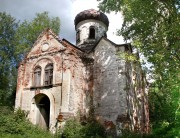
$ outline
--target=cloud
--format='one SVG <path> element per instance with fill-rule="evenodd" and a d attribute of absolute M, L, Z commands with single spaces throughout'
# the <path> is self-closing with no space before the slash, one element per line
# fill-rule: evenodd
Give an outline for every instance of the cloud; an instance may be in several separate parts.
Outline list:
<path fill-rule="evenodd" d="M 73 2 L 70 0 L 1 0 L 0 9 L 1 13 L 3 11 L 11 15 L 17 19 L 22 21 L 26 19 L 26 20 L 30 20 L 34 18 L 36 13 L 40 13 L 46 11 L 48 11 L 51 17 L 52 16 L 59 17 L 61 21 L 61 30 L 60 35 L 61 37 L 65 37 L 70 41 L 75 41 L 75 31 L 73 27 L 73 18 L 75 17 L 72 17 L 72 8 Z"/>
<path fill-rule="evenodd" d="M 1 0 L 0 5 L 0 12 L 5 12 L 11 15 L 17 19 L 22 21 L 26 19 L 26 20 L 30 20 L 34 18 L 36 13 L 40 13 L 45 11 L 49 11 L 50 16 L 59 17 L 61 21 L 61 27 L 60 38 L 64 38 L 71 42 L 75 44 L 75 36 L 74 19 L 77 14 L 82 11 L 88 9 L 92 8 L 97 9 L 98 2 L 95 0 Z M 108 38 L 116 43 L 122 43 L 120 39 L 123 39 L 119 37 L 116 37 L 115 33 L 117 28 L 119 28 L 120 24 L 122 24 L 122 21 L 120 15 L 116 15 L 113 13 L 111 14 L 107 14 L 108 17 L 110 21 L 110 24 L 108 34 Z"/>
<path fill-rule="evenodd" d="M 121 29 L 122 23 L 123 23 L 123 19 L 122 14 L 113 12 L 109 14 L 105 14 L 108 16 L 109 22 L 109 29 L 107 35 L 109 39 L 115 43 L 120 44 L 121 44 L 125 43 L 122 36 L 117 36 L 117 30 Z"/>

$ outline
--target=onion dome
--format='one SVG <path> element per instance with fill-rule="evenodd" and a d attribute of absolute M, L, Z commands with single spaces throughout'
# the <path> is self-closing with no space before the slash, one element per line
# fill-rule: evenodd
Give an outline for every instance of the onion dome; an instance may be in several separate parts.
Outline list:
<path fill-rule="evenodd" d="M 76 27 L 78 23 L 85 20 L 89 19 L 93 19 L 98 20 L 102 22 L 108 27 L 109 25 L 109 21 L 106 15 L 103 13 L 94 9 L 88 9 L 90 10 L 85 10 L 81 12 L 78 14 L 77 15 L 75 18 L 74 23 Z"/>

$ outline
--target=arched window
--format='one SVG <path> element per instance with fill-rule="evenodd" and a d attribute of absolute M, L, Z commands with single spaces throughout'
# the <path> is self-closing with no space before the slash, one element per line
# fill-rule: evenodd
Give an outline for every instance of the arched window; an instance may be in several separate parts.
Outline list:
<path fill-rule="evenodd" d="M 45 82 L 44 82 L 46 86 L 48 85 L 52 85 L 53 81 L 53 64 L 48 64 L 45 68 Z"/>
<path fill-rule="evenodd" d="M 35 68 L 34 73 L 34 86 L 40 86 L 41 84 L 41 66 L 40 68 L 39 66 Z"/>
<path fill-rule="evenodd" d="M 89 39 L 95 39 L 95 30 L 94 26 L 91 26 L 89 30 Z"/>

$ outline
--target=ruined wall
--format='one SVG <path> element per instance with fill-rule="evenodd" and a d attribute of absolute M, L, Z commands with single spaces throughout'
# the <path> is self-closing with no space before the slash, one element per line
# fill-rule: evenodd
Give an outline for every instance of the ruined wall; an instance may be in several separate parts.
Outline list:
<path fill-rule="evenodd" d="M 133 61 L 129 62 L 126 62 L 126 75 L 127 79 L 126 80 L 127 90 L 128 112 L 129 117 L 131 122 L 130 123 L 130 129 L 136 132 L 147 133 L 149 132 L 149 118 L 148 99 L 148 87 L 145 75 L 139 62 L 137 61 Z"/>
<path fill-rule="evenodd" d="M 16 108 L 20 107 L 21 109 L 29 112 L 28 117 L 32 123 L 36 124 L 41 120 L 38 120 L 38 114 L 40 114 L 39 108 L 37 104 L 36 100 L 38 96 L 44 94 L 49 98 L 50 102 L 50 108 L 49 127 L 51 131 L 55 130 L 56 125 L 58 116 L 61 111 L 64 117 L 63 119 L 67 119 L 68 117 L 76 115 L 79 110 L 84 111 L 86 107 L 85 103 L 85 96 L 84 89 L 86 84 L 85 81 L 85 67 L 81 60 L 79 52 L 68 44 L 64 42 L 59 42 L 55 39 L 53 35 L 48 34 L 48 38 L 46 34 L 39 39 L 34 46 L 30 52 L 24 60 L 19 67 L 18 72 L 18 82 L 16 96 L 16 105 L 15 103 Z M 54 64 L 53 65 L 53 81 L 52 85 L 46 86 L 44 84 L 44 76 L 45 76 L 44 72 L 45 66 L 50 63 Z M 36 66 L 41 66 L 41 86 L 35 86 L 33 81 L 34 77 L 34 70 Z M 44 43 L 48 43 L 49 47 L 45 51 L 42 47 Z"/>
<path fill-rule="evenodd" d="M 149 129 L 149 119 L 147 90 L 147 86 L 145 76 L 139 63 L 138 64 L 127 60 L 126 58 L 119 55 L 120 53 L 124 53 L 126 52 L 131 53 L 131 48 L 127 45 L 121 45 L 117 46 L 103 39 L 102 39 L 95 49 L 93 57 L 94 58 L 93 73 L 93 78 L 94 83 L 93 92 L 93 104 L 95 112 L 95 117 L 100 120 L 100 122 L 108 128 L 116 128 L 117 132 L 117 133 L 121 133 L 121 129 L 129 129 L 138 132 L 147 132 Z"/>
<path fill-rule="evenodd" d="M 117 50 L 115 46 L 111 43 L 102 39 L 95 49 L 94 56 L 94 91 L 93 93 L 95 113 L 96 117 L 101 118 L 103 118 L 104 123 L 110 122 L 114 124 L 115 125 L 117 124 L 117 120 L 118 118 L 123 116 L 123 117 L 127 115 L 126 110 L 127 110 L 126 93 L 125 89 L 126 85 L 125 80 L 125 73 L 124 75 L 125 69 L 125 61 L 119 58 L 117 54 Z M 122 51 L 124 51 L 123 47 L 122 47 L 118 49 Z"/>

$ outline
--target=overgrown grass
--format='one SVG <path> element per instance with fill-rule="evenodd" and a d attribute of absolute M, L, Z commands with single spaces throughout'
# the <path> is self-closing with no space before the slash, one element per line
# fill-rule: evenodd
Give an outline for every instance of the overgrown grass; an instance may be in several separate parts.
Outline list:
<path fill-rule="evenodd" d="M 17 110 L 16 112 L 12 112 L 14 111 L 8 107 L 2 107 L 1 105 L 0 110 L 0 137 L 3 138 L 52 138 L 52 134 L 49 133 L 49 132 L 39 128 L 36 126 L 31 124 L 26 118 L 26 114 L 25 112 L 21 110 Z"/>
<path fill-rule="evenodd" d="M 95 121 L 89 121 L 86 125 L 82 125 L 79 120 L 75 119 L 69 119 L 66 123 L 62 133 L 62 130 L 57 133 L 56 134 L 56 135 L 51 134 L 50 132 L 40 128 L 30 123 L 26 118 L 27 113 L 21 110 L 17 110 L 15 113 L 12 108 L 6 107 L 4 107 L 0 106 L 0 138 L 63 138 L 113 138 L 113 136 L 109 136 L 106 132 L 102 125 Z M 146 135 L 142 134 L 139 134 L 135 133 L 125 130 L 122 131 L 122 136 L 118 137 L 121 138 L 179 138 L 180 136 L 180 124 L 178 118 L 176 124 L 169 124 L 165 122 L 160 125 L 154 125 L 151 134 Z"/>
<path fill-rule="evenodd" d="M 90 122 L 85 125 L 81 125 L 81 123 L 76 119 L 71 119 L 67 121 L 65 125 L 64 130 L 62 135 L 64 136 L 62 137 L 69 138 L 104 138 L 106 137 L 105 132 L 105 130 L 102 125 L 101 125 L 97 122 L 96 121 L 92 121 Z"/>

